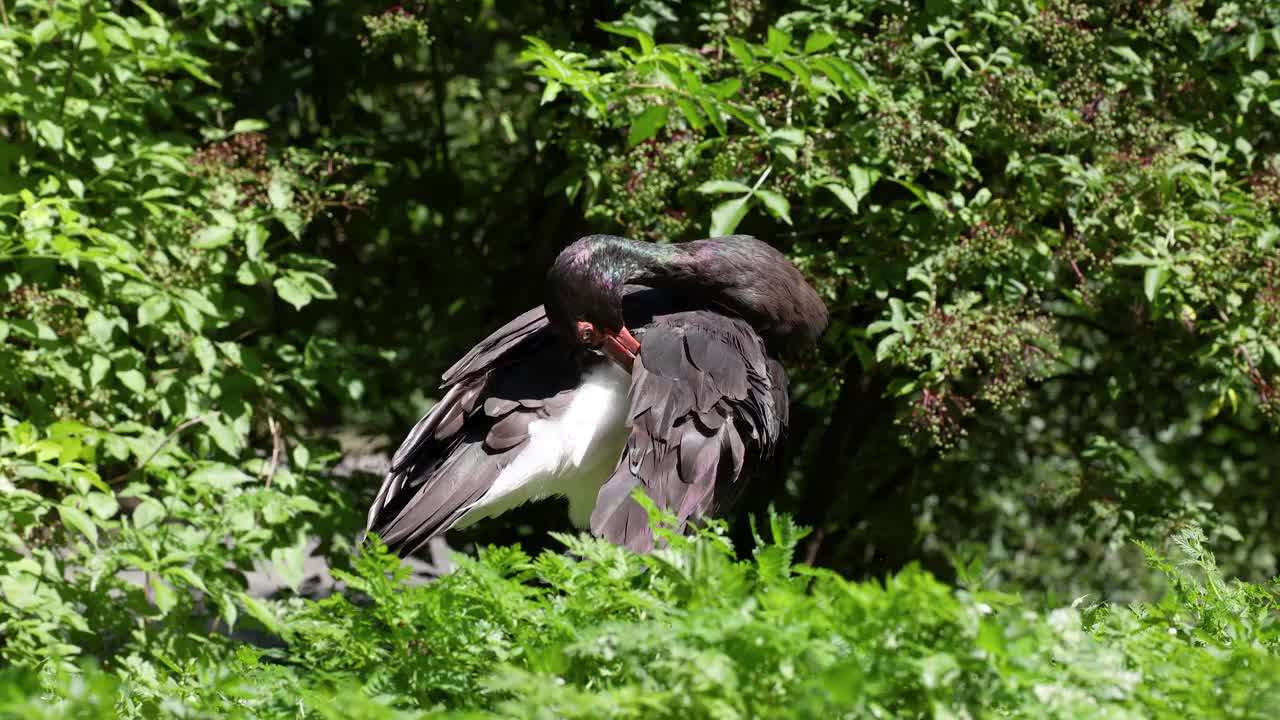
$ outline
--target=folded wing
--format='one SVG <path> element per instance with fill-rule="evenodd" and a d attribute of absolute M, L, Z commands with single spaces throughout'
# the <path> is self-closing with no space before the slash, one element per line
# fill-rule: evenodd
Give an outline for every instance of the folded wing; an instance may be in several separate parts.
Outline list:
<path fill-rule="evenodd" d="M 731 503 L 762 462 L 772 456 L 786 422 L 787 396 L 785 376 L 780 365 L 766 355 L 763 342 L 746 322 L 708 311 L 690 311 L 655 316 L 641 338 L 641 350 L 634 366 L 630 397 L 630 437 L 613 473 L 601 489 L 590 526 L 597 535 L 640 552 L 651 551 L 655 542 L 645 513 L 630 495 L 634 488 L 640 487 L 657 505 L 675 514 L 682 527 Z"/>
<path fill-rule="evenodd" d="M 377 533 L 390 548 L 405 555 L 413 553 L 433 537 L 449 529 L 489 490 L 500 473 L 516 458 L 529 439 L 529 424 L 562 408 L 579 382 L 579 371 L 566 346 L 552 341 L 541 305 L 521 315 L 485 339 L 445 374 L 443 385 L 448 392 L 421 418 L 399 447 L 368 515 L 367 529 Z"/>

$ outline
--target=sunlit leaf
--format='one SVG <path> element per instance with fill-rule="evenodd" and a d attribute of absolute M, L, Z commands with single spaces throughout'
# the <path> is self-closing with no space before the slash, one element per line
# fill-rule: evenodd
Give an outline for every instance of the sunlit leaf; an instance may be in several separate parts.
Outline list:
<path fill-rule="evenodd" d="M 668 107 L 659 105 L 649 107 L 633 118 L 628 134 L 628 146 L 635 146 L 655 136 L 662 127 L 666 124 L 668 116 Z"/>
<path fill-rule="evenodd" d="M 98 530 L 96 524 L 86 513 L 79 509 L 65 504 L 57 505 L 58 514 L 64 524 L 76 530 L 87 538 L 90 542 L 96 546 L 98 542 Z"/>
<path fill-rule="evenodd" d="M 170 299 L 168 295 L 162 293 L 158 293 L 147 300 L 139 306 L 138 313 L 138 324 L 140 327 L 150 325 L 163 318 L 169 312 L 171 305 Z"/>
<path fill-rule="evenodd" d="M 722 203 L 713 209 L 710 231 L 711 236 L 723 236 L 732 234 L 746 214 L 749 208 L 750 195 L 729 200 Z"/>

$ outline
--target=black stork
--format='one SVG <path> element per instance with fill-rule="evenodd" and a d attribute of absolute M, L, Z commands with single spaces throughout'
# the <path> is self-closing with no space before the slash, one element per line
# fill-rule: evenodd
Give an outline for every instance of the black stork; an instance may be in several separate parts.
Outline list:
<path fill-rule="evenodd" d="M 730 505 L 750 479 L 766 470 L 788 422 L 788 381 L 779 360 L 812 347 L 827 325 L 827 310 L 818 295 L 786 257 L 764 242 L 742 235 L 665 245 L 594 234 L 564 248 L 548 272 L 546 304 L 525 312 L 483 340 L 442 376 L 443 397 L 414 427 L 398 449 L 368 515 L 368 528 L 399 553 L 412 554 L 434 536 L 502 513 L 524 503 L 553 496 L 567 497 L 570 521 L 613 542 L 646 553 L 655 545 L 646 514 L 630 493 L 637 486 L 684 525 Z"/>

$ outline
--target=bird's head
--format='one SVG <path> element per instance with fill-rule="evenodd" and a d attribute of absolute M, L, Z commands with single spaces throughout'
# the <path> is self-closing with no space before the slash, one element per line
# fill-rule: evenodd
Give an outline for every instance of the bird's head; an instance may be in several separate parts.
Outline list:
<path fill-rule="evenodd" d="M 634 260 L 619 250 L 616 241 L 621 239 L 608 236 L 589 236 L 579 240 L 562 251 L 548 272 L 546 310 L 548 318 L 554 330 L 585 350 L 605 355 L 626 369 L 631 369 L 639 344 L 626 326 L 623 311 L 623 287 L 636 270 Z"/>

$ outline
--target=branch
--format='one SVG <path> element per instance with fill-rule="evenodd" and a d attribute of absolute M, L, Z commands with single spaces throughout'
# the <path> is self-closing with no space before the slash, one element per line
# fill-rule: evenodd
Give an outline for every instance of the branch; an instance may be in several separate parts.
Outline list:
<path fill-rule="evenodd" d="M 206 421 L 212 413 L 206 414 L 191 418 L 181 423 L 162 440 L 148 456 L 133 468 L 117 475 L 109 480 L 107 484 L 114 484 L 135 471 L 141 470 L 165 447 L 181 433 L 195 425 Z"/>

